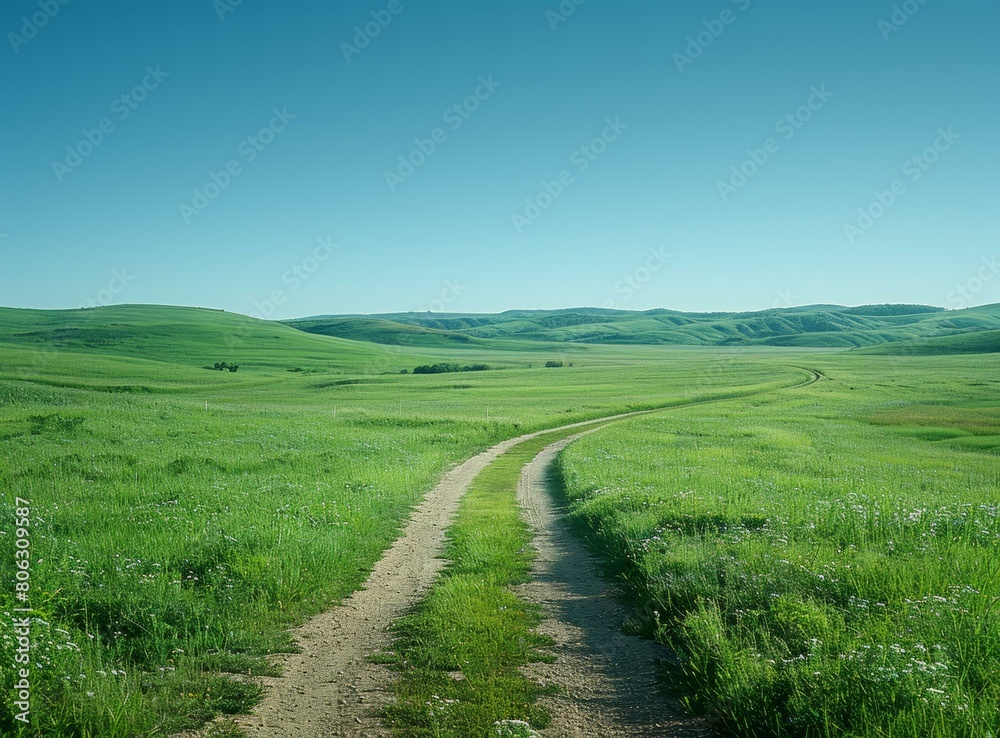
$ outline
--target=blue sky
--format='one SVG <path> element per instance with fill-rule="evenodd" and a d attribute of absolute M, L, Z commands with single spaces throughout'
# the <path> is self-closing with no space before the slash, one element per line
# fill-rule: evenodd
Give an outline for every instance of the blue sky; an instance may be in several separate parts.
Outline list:
<path fill-rule="evenodd" d="M 360 2 L 8 0 L 0 11 L 3 96 L 0 201 L 0 305 L 51 308 L 116 302 L 200 305 L 277 318 L 327 313 L 423 310 L 473 311 L 603 305 L 630 309 L 741 310 L 814 303 L 920 302 L 952 307 L 1000 302 L 1000 279 L 978 279 L 999 248 L 1000 5 L 987 0 L 881 2 L 877 0 L 547 1 L 380 0 Z"/>

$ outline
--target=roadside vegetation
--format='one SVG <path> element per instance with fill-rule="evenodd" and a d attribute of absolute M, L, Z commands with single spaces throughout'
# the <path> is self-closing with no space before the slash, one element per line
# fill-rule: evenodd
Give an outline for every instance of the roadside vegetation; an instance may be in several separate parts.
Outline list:
<path fill-rule="evenodd" d="M 1000 409 L 993 357 L 870 359 L 841 355 L 814 362 L 832 379 L 807 388 L 622 421 L 578 441 L 561 454 L 560 468 L 573 519 L 609 564 L 609 572 L 628 584 L 640 629 L 671 647 L 680 659 L 666 679 L 692 710 L 713 720 L 724 734 L 734 736 L 973 737 L 994 735 L 1000 720 L 1000 516 Z"/>
<path fill-rule="evenodd" d="M 0 561 L 15 562 L 15 495 L 30 502 L 33 721 L 29 728 L 15 722 L 7 699 L 0 704 L 0 734 L 25 738 L 166 736 L 224 713 L 246 711 L 260 696 L 249 676 L 273 673 L 267 655 L 291 648 L 286 629 L 356 591 L 418 501 L 448 467 L 501 440 L 532 431 L 634 410 L 702 403 L 615 424 L 570 446 L 560 462 L 575 522 L 631 591 L 639 629 L 673 647 L 680 659 L 668 680 L 689 706 L 735 736 L 985 736 L 1000 723 L 1000 522 L 1000 423 L 994 355 L 877 356 L 803 349 L 612 346 L 478 341 L 460 348 L 377 345 L 315 335 L 218 311 L 135 306 L 58 312 L 0 310 L 0 483 L 9 495 L 0 510 Z M 515 674 L 517 664 L 538 656 L 537 615 L 508 593 L 531 559 L 510 484 L 531 446 L 523 445 L 483 473 L 449 540 L 451 568 L 399 631 L 400 701 L 390 716 L 404 735 L 463 735 L 499 720 L 545 722 L 533 704 L 537 689 Z M 4 563 L 0 605 L 0 690 L 9 695 L 15 682 L 14 567 Z M 400 371 L 420 365 L 483 363 L 500 370 L 415 376 Z M 810 377 L 805 367 L 819 368 L 831 380 L 775 394 Z M 221 355 L 240 372 L 204 370 Z M 557 373 L 543 367 L 556 350 L 566 363 Z M 933 350 L 964 350 L 970 340 L 943 342 Z"/>
<path fill-rule="evenodd" d="M 311 335 L 217 311 L 148 307 L 52 312 L 3 311 L 0 340 L 0 482 L 9 495 L 0 510 L 0 559 L 6 582 L 0 590 L 0 613 L 13 613 L 15 494 L 31 502 L 32 695 L 32 726 L 14 723 L 8 699 L 0 702 L 0 735 L 111 738 L 164 735 L 200 724 L 214 714 L 243 711 L 257 699 L 256 687 L 227 676 L 269 673 L 267 654 L 290 648 L 286 628 L 357 590 L 416 503 L 447 467 L 503 439 L 536 429 L 699 397 L 752 391 L 796 383 L 805 373 L 759 354 L 732 356 L 700 351 L 587 347 L 571 350 L 576 366 L 561 372 L 545 371 L 532 349 L 430 354 Z M 506 370 L 415 377 L 398 372 L 422 362 L 454 361 L 456 354 Z M 14 618 L 0 617 L 0 689 L 10 695 L 14 682 Z M 240 372 L 202 370 L 223 352 Z"/>
<path fill-rule="evenodd" d="M 464 738 L 491 735 L 515 736 L 530 735 L 519 723 L 544 728 L 548 718 L 535 701 L 542 688 L 522 675 L 518 667 L 549 657 L 541 651 L 549 642 L 533 631 L 540 621 L 539 609 L 516 597 L 511 587 L 527 581 L 533 556 L 530 531 L 520 515 L 515 493 L 522 468 L 547 445 L 580 429 L 541 435 L 517 445 L 480 473 L 462 500 L 455 523 L 449 528 L 444 555 L 450 562 L 426 599 L 398 623 L 394 652 L 384 660 L 402 672 L 393 689 L 398 700 L 386 710 L 385 721 L 400 738 Z"/>

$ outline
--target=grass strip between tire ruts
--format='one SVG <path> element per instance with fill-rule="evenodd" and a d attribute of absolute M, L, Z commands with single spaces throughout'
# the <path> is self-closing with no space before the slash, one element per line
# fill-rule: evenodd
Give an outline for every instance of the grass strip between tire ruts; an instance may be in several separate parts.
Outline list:
<path fill-rule="evenodd" d="M 386 659 L 403 673 L 393 687 L 397 701 L 386 709 L 385 720 L 398 737 L 532 736 L 527 724 L 538 729 L 547 725 L 548 715 L 535 702 L 544 689 L 521 674 L 518 667 L 550 658 L 540 650 L 551 642 L 534 631 L 541 619 L 539 608 L 518 598 L 511 588 L 528 580 L 534 552 L 530 547 L 531 531 L 520 515 L 516 492 L 522 469 L 547 445 L 584 430 L 579 428 L 545 434 L 523 442 L 498 458 L 477 476 L 460 504 L 458 514 L 447 535 L 445 557 L 450 561 L 425 599 L 397 623 L 395 650 Z"/>

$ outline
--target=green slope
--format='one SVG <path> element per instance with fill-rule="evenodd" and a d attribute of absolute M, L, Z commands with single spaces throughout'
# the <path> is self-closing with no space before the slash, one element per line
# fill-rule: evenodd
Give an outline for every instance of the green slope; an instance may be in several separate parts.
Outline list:
<path fill-rule="evenodd" d="M 289 321 L 289 325 L 311 332 L 399 345 L 448 346 L 476 345 L 475 339 L 512 339 L 532 341 L 616 344 L 734 346 L 763 345 L 767 346 L 851 348 L 940 337 L 1000 329 L 1000 304 L 955 311 L 920 305 L 871 305 L 855 307 L 820 305 L 742 313 L 687 313 L 666 310 L 632 311 L 585 308 L 545 311 L 509 311 L 497 314 L 396 313 L 371 316 L 327 316 Z"/>
<path fill-rule="evenodd" d="M 309 333 L 391 345 L 406 345 L 437 348 L 445 348 L 463 345 L 473 345 L 480 343 L 466 334 L 450 331 L 444 331 L 377 318 L 357 317 L 353 318 L 307 319 L 286 321 L 287 325 Z"/>
<path fill-rule="evenodd" d="M 990 330 L 929 339 L 888 344 L 860 349 L 856 353 L 879 355 L 938 355 L 1000 353 L 1000 330 Z"/>
<path fill-rule="evenodd" d="M 39 310 L 0 308 L 0 345 L 17 346 L 42 356 L 52 352 L 97 354 L 185 364 L 199 367 L 223 361 L 245 367 L 290 368 L 296 366 L 307 367 L 344 368 L 366 363 L 374 352 L 373 347 L 355 342 L 311 335 L 278 323 L 259 320 L 238 314 L 199 308 L 147 305 L 124 305 L 88 309 L 66 310 Z"/>

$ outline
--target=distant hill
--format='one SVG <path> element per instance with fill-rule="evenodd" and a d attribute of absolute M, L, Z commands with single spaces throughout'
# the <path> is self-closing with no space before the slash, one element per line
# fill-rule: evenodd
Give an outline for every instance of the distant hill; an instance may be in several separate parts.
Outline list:
<path fill-rule="evenodd" d="M 856 350 L 859 353 L 882 355 L 935 355 L 1000 353 L 1000 330 L 991 330 L 927 339 L 920 341 L 907 341 L 870 347 Z"/>
<path fill-rule="evenodd" d="M 1000 329 L 1000 304 L 950 311 L 931 306 L 886 304 L 854 307 L 819 305 L 740 313 L 688 313 L 668 310 L 628 311 L 593 308 L 528 311 L 517 310 L 494 314 L 391 313 L 367 316 L 321 316 L 286 322 L 303 331 L 390 344 L 457 347 L 487 339 L 508 339 L 609 344 L 667 344 L 729 346 L 768 345 L 772 346 L 857 348 Z"/>
<path fill-rule="evenodd" d="M 43 310 L 0 308 L 0 374 L 3 370 L 3 350 L 8 347 L 31 351 L 43 362 L 48 354 L 89 354 L 167 362 L 199 367 L 225 361 L 245 368 L 250 366 L 288 368 L 318 366 L 326 368 L 351 368 L 377 366 L 387 352 L 376 346 L 307 334 L 276 322 L 259 320 L 235 313 L 199 308 L 151 305 L 118 305 L 105 307 L 67 310 Z"/>
<path fill-rule="evenodd" d="M 383 344 L 440 348 L 479 344 L 483 342 L 462 333 L 431 328 L 373 317 L 346 317 L 342 318 L 313 318 L 285 321 L 287 325 L 309 333 Z"/>

